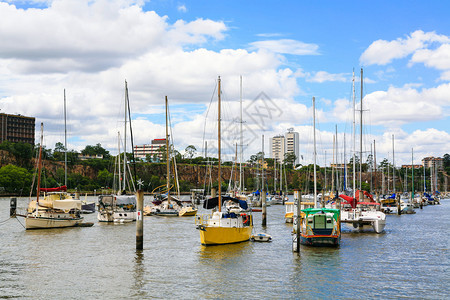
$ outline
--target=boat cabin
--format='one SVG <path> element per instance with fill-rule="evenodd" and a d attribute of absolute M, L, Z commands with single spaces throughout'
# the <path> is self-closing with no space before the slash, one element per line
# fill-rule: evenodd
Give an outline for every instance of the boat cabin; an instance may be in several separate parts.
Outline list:
<path fill-rule="evenodd" d="M 318 213 L 316 214 L 312 214 L 307 216 L 306 221 L 307 219 L 307 227 L 310 227 L 315 235 L 331 235 L 334 227 L 333 217 L 333 213 Z"/>

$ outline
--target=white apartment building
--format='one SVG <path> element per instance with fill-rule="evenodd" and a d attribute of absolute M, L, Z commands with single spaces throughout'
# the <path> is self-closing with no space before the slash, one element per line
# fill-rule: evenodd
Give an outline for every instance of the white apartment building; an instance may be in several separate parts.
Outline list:
<path fill-rule="evenodd" d="M 300 163 L 299 150 L 299 134 L 298 132 L 294 132 L 293 129 L 289 129 L 287 133 L 286 134 L 286 153 L 294 153 L 296 158 L 294 165 L 296 165 Z"/>
<path fill-rule="evenodd" d="M 159 160 L 161 160 L 162 156 L 161 152 L 158 150 L 162 147 L 166 145 L 166 139 L 155 139 L 151 141 L 151 144 L 137 145 L 134 146 L 134 154 L 136 158 L 144 159 L 145 160 L 147 155 L 150 154 L 152 158 L 156 155 Z"/>
<path fill-rule="evenodd" d="M 296 156 L 295 165 L 300 163 L 299 146 L 299 133 L 292 130 L 294 129 L 288 129 L 288 132 L 284 135 L 286 136 L 280 135 L 271 138 L 270 151 L 271 149 L 271 158 L 275 159 L 279 161 L 283 161 L 286 153 L 292 153 Z"/>
<path fill-rule="evenodd" d="M 271 158 L 275 159 L 280 162 L 281 160 L 282 162 L 284 158 L 284 154 L 286 153 L 286 145 L 285 138 L 283 135 L 279 135 L 271 138 L 270 150 L 271 152 Z"/>

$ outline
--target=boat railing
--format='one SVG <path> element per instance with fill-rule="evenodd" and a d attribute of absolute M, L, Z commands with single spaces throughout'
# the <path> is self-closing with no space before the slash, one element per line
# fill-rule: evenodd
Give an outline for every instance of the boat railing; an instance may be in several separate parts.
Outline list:
<path fill-rule="evenodd" d="M 195 218 L 195 225 L 207 225 L 209 220 L 211 217 L 211 215 L 209 214 L 197 214 Z"/>

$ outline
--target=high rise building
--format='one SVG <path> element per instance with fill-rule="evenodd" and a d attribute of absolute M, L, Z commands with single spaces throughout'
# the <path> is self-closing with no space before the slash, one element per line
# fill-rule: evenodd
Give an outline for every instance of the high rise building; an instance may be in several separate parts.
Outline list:
<path fill-rule="evenodd" d="M 152 160 L 155 158 L 160 161 L 165 154 L 161 153 L 159 149 L 164 146 L 166 146 L 166 139 L 155 139 L 151 141 L 151 144 L 137 145 L 134 148 L 134 154 L 136 158 L 145 159 L 149 153 L 152 158 Z"/>
<path fill-rule="evenodd" d="M 0 143 L 5 141 L 9 141 L 15 143 L 21 142 L 24 143 L 28 143 L 34 146 L 35 138 L 35 117 L 28 117 L 20 115 L 13 115 L 2 113 L 0 113 Z"/>
<path fill-rule="evenodd" d="M 293 153 L 296 158 L 293 165 L 299 164 L 300 160 L 299 153 L 299 132 L 294 132 L 291 127 L 285 135 L 286 136 L 280 135 L 271 138 L 271 158 L 275 159 L 279 161 L 283 161 L 286 153 Z"/>
<path fill-rule="evenodd" d="M 286 134 L 286 153 L 292 153 L 294 154 L 296 158 L 295 157 L 294 165 L 296 165 L 300 163 L 299 150 L 299 133 L 293 131 L 293 128 L 290 128 Z"/>
<path fill-rule="evenodd" d="M 434 157 L 430 156 L 432 157 L 426 157 L 422 159 L 422 165 L 427 168 L 436 168 L 439 170 L 443 169 L 444 164 L 443 163 L 443 158 L 438 157 Z"/>
<path fill-rule="evenodd" d="M 270 150 L 271 152 L 271 158 L 275 159 L 280 162 L 284 159 L 284 155 L 286 151 L 285 145 L 286 146 L 285 138 L 283 135 L 279 135 L 271 138 Z"/>

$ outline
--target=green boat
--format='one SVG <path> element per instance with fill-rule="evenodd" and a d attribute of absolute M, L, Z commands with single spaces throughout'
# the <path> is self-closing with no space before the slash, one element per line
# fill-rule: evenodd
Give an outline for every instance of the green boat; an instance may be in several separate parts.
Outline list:
<path fill-rule="evenodd" d="M 308 208 L 301 210 L 301 218 L 300 241 L 301 245 L 315 246 L 336 247 L 340 245 L 341 234 L 340 225 L 340 209 L 318 208 Z"/>

